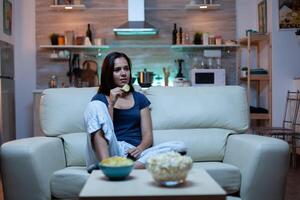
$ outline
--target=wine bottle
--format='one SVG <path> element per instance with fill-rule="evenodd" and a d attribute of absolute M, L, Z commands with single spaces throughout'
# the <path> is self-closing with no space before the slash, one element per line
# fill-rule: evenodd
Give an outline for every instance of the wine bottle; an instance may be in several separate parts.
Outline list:
<path fill-rule="evenodd" d="M 179 29 L 179 44 L 182 44 L 183 33 L 182 28 L 181 26 Z"/>
<path fill-rule="evenodd" d="M 174 25 L 174 26 L 172 34 L 172 44 L 175 45 L 176 45 L 177 37 L 177 26 L 175 22 Z"/>
<path fill-rule="evenodd" d="M 92 37 L 92 33 L 91 28 L 89 23 L 88 26 L 86 33 L 86 37 L 88 37 L 92 45 L 93 42 Z"/>

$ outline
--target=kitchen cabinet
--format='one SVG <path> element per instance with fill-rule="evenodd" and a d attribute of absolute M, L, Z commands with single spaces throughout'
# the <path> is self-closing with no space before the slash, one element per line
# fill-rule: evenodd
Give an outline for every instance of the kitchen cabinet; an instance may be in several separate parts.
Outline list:
<path fill-rule="evenodd" d="M 272 60 L 271 55 L 272 51 L 271 38 L 270 34 L 248 33 L 248 36 L 239 40 L 240 47 L 238 51 L 237 71 L 238 79 L 240 84 L 244 84 L 247 89 L 247 95 L 249 104 L 254 107 L 250 110 L 254 111 L 250 115 L 252 127 L 259 126 L 272 126 Z M 242 53 L 243 49 L 247 50 L 246 51 L 246 70 L 241 69 Z"/>

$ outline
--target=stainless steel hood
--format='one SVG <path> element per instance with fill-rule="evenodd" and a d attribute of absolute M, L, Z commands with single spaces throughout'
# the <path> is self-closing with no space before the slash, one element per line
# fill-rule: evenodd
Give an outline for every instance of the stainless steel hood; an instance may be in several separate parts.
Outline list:
<path fill-rule="evenodd" d="M 128 21 L 117 28 L 112 29 L 114 30 L 115 35 L 121 36 L 144 35 L 154 35 L 158 34 L 158 29 L 157 29 L 153 26 L 145 21 L 145 4 L 144 0 L 128 0 Z"/>

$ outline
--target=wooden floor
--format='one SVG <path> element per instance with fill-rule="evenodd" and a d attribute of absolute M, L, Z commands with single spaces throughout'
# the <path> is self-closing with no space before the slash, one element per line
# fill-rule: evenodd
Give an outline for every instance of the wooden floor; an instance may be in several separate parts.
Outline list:
<path fill-rule="evenodd" d="M 297 167 L 296 169 L 290 168 L 288 174 L 286 187 L 286 191 L 285 200 L 300 200 L 300 156 L 298 156 L 297 161 Z M 4 200 L 3 196 L 2 181 L 0 181 L 0 200 Z"/>

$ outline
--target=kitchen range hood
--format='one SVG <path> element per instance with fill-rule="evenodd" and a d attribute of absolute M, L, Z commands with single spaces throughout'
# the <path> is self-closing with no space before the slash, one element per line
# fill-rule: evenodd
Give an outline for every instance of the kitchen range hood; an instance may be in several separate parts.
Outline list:
<path fill-rule="evenodd" d="M 214 5 L 213 0 L 202 0 L 201 3 L 197 3 L 196 0 L 191 0 L 191 2 L 185 6 L 185 9 L 188 10 L 215 10 L 220 9 L 221 4 L 215 4 Z"/>
<path fill-rule="evenodd" d="M 144 0 L 128 0 L 128 21 L 117 28 L 114 28 L 113 30 L 116 36 L 145 36 L 149 35 L 150 36 L 159 34 L 158 33 L 158 29 L 157 29 L 150 24 L 145 21 L 145 4 Z"/>

